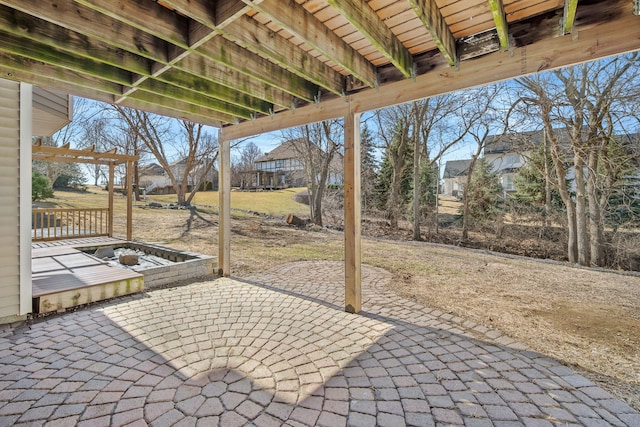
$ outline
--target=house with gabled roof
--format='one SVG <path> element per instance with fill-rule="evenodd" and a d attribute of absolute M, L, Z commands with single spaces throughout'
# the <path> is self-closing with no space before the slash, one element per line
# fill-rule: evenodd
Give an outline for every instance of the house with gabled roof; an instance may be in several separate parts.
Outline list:
<path fill-rule="evenodd" d="M 307 185 L 307 179 L 305 171 L 305 164 L 302 154 L 296 147 L 296 143 L 301 140 L 296 139 L 285 141 L 273 150 L 258 158 L 255 162 L 255 173 L 256 179 L 254 187 L 260 189 L 267 189 L 294 187 L 303 187 Z M 339 185 L 343 183 L 343 157 L 341 153 L 336 153 L 331 162 L 327 183 Z M 311 145 L 316 148 L 318 155 L 325 155 L 319 147 Z"/>
<path fill-rule="evenodd" d="M 469 158 L 464 160 L 455 160 L 446 162 L 443 174 L 443 181 L 442 194 L 455 197 L 461 197 L 462 195 L 468 172 L 471 161 Z"/>

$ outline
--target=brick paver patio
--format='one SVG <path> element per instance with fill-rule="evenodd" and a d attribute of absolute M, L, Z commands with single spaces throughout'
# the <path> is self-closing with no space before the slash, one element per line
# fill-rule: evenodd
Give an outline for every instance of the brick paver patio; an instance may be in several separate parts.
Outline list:
<path fill-rule="evenodd" d="M 341 262 L 302 262 L 280 266 L 247 281 L 224 279 L 155 291 L 110 302 L 14 328 L 0 328 L 0 425 L 99 426 L 141 425 L 177 426 L 304 426 L 308 425 L 399 426 L 407 425 L 526 426 L 577 425 L 594 426 L 640 426 L 640 413 L 558 362 L 535 353 L 499 333 L 400 298 L 384 290 L 384 284 L 392 278 L 387 271 L 363 267 L 363 314 L 354 315 L 343 312 L 343 272 Z"/>

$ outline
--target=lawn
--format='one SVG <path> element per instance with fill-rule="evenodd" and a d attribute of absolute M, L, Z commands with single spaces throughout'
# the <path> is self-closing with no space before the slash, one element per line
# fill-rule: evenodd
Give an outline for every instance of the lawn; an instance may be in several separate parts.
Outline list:
<path fill-rule="evenodd" d="M 300 216 L 308 216 L 309 209 L 307 206 L 294 201 L 293 197 L 297 194 L 306 190 L 306 188 L 290 188 L 282 190 L 258 192 L 234 191 L 231 192 L 231 208 L 244 211 L 250 211 L 277 217 L 283 217 L 290 213 Z M 210 191 L 208 192 L 198 192 L 191 203 L 197 206 L 207 206 L 218 207 L 218 191 Z M 149 201 L 156 201 L 162 203 L 176 203 L 176 195 L 147 196 Z"/>

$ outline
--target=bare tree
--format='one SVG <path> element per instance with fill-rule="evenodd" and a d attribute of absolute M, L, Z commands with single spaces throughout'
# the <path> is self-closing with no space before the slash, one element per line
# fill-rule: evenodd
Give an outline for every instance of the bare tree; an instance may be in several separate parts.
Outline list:
<path fill-rule="evenodd" d="M 518 79 L 518 83 L 525 90 L 519 100 L 529 106 L 535 106 L 534 111 L 540 115 L 558 179 L 553 183 L 559 192 L 566 210 L 569 236 L 567 253 L 570 261 L 585 265 L 604 265 L 604 213 L 608 199 L 606 188 L 611 188 L 614 178 L 612 169 L 606 167 L 610 142 L 616 129 L 624 129 L 623 123 L 630 117 L 626 105 L 632 99 L 638 96 L 638 81 L 640 74 L 637 62 L 640 55 L 635 53 L 555 71 L 553 73 Z M 571 194 L 565 180 L 569 162 L 574 175 L 575 197 Z M 562 129 L 563 133 L 558 132 L 557 128 Z"/>
<path fill-rule="evenodd" d="M 397 229 L 399 220 L 401 215 L 402 205 L 400 201 L 402 180 L 405 171 L 409 166 L 406 154 L 411 147 L 411 137 L 410 133 L 412 126 L 412 111 L 413 103 L 396 106 L 381 110 L 375 112 L 380 138 L 384 145 L 383 147 L 391 169 L 391 179 L 389 183 L 389 193 L 386 205 L 387 215 L 391 228 Z"/>
<path fill-rule="evenodd" d="M 234 175 L 236 175 L 238 185 L 241 189 L 245 189 L 251 185 L 254 173 L 256 168 L 255 165 L 256 160 L 263 154 L 259 147 L 254 142 L 250 142 L 242 147 L 234 163 Z"/>
<path fill-rule="evenodd" d="M 421 172 L 429 169 L 450 149 L 461 142 L 474 122 L 468 119 L 468 113 L 464 106 L 473 99 L 456 93 L 422 100 L 378 111 L 376 115 L 381 139 L 384 143 L 383 147 L 392 169 L 389 196 L 387 204 L 387 213 L 392 228 L 397 228 L 398 220 L 401 215 L 402 207 L 400 200 L 401 182 L 407 168 L 412 167 L 407 156 L 412 153 L 413 187 L 412 195 L 413 237 L 416 241 L 421 239 L 421 229 L 420 222 L 422 215 L 421 196 L 425 190 L 422 186 Z"/>
<path fill-rule="evenodd" d="M 107 121 L 103 116 L 95 115 L 89 119 L 82 121 L 79 125 L 82 130 L 78 144 L 78 148 L 82 148 L 86 149 L 91 148 L 96 151 L 102 152 L 110 149 L 113 145 L 113 140 L 109 133 L 109 129 Z M 105 178 L 104 165 L 98 164 L 94 164 L 87 167 L 91 174 L 95 186 L 99 186 L 99 181 L 101 177 Z"/>
<path fill-rule="evenodd" d="M 95 106 L 93 102 L 84 98 L 74 97 L 74 116 L 72 121 L 51 137 L 34 137 L 38 139 L 45 145 L 58 147 L 68 143 L 78 147 L 82 147 L 82 135 L 85 123 L 91 120 L 95 114 Z M 34 161 L 33 164 L 34 169 L 47 176 L 53 185 L 60 176 L 65 175 L 76 175 L 80 173 L 79 168 L 76 164 L 64 162 L 52 162 Z"/>
<path fill-rule="evenodd" d="M 470 120 L 465 120 L 466 114 L 460 114 L 465 110 L 465 106 L 469 99 L 458 93 L 453 93 L 414 102 L 412 110 L 413 122 L 412 142 L 414 147 L 413 170 L 413 240 L 421 240 L 421 227 L 420 220 L 422 216 L 422 208 L 420 204 L 421 195 L 425 190 L 422 186 L 422 181 L 420 177 L 421 170 L 432 168 L 441 157 L 464 139 L 474 122 Z"/>
<path fill-rule="evenodd" d="M 472 154 L 471 161 L 468 167 L 462 207 L 463 217 L 463 221 L 462 238 L 466 240 L 468 237 L 470 214 L 470 198 L 468 193 L 471 188 L 471 183 L 474 169 L 481 154 L 487 144 L 489 135 L 496 132 L 499 127 L 499 133 L 504 133 L 504 126 L 499 126 L 499 116 L 497 112 L 497 100 L 502 91 L 502 87 L 498 85 L 490 85 L 466 93 L 467 101 L 464 106 L 460 111 L 465 130 L 471 137 L 475 145 L 475 149 Z"/>
<path fill-rule="evenodd" d="M 310 218 L 313 223 L 322 226 L 323 222 L 322 215 L 322 203 L 328 181 L 332 163 L 335 156 L 340 150 L 342 138 L 344 132 L 341 120 L 330 120 L 285 130 L 282 134 L 285 139 L 291 141 L 303 164 L 308 186 L 310 214 Z"/>
<path fill-rule="evenodd" d="M 189 205 L 216 161 L 218 153 L 218 145 L 217 138 L 203 131 L 203 125 L 184 120 L 178 120 L 179 133 L 174 132 L 172 126 L 176 124 L 173 119 L 115 105 L 114 107 L 129 128 L 133 130 L 162 167 L 170 181 L 177 195 L 177 204 L 182 205 Z M 170 155 L 179 158 L 179 162 L 171 162 Z"/>

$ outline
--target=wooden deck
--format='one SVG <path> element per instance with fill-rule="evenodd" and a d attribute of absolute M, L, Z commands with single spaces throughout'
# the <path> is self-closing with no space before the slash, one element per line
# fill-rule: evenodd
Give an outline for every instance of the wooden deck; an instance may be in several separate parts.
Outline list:
<path fill-rule="evenodd" d="M 96 247 L 111 245 L 124 244 L 124 240 L 105 237 L 99 237 L 50 242 L 40 242 L 32 244 L 32 281 L 34 305 L 34 312 L 45 312 L 61 310 L 78 305 L 141 291 L 144 286 L 143 275 L 133 271 L 111 266 L 106 262 L 79 250 L 80 247 Z"/>

